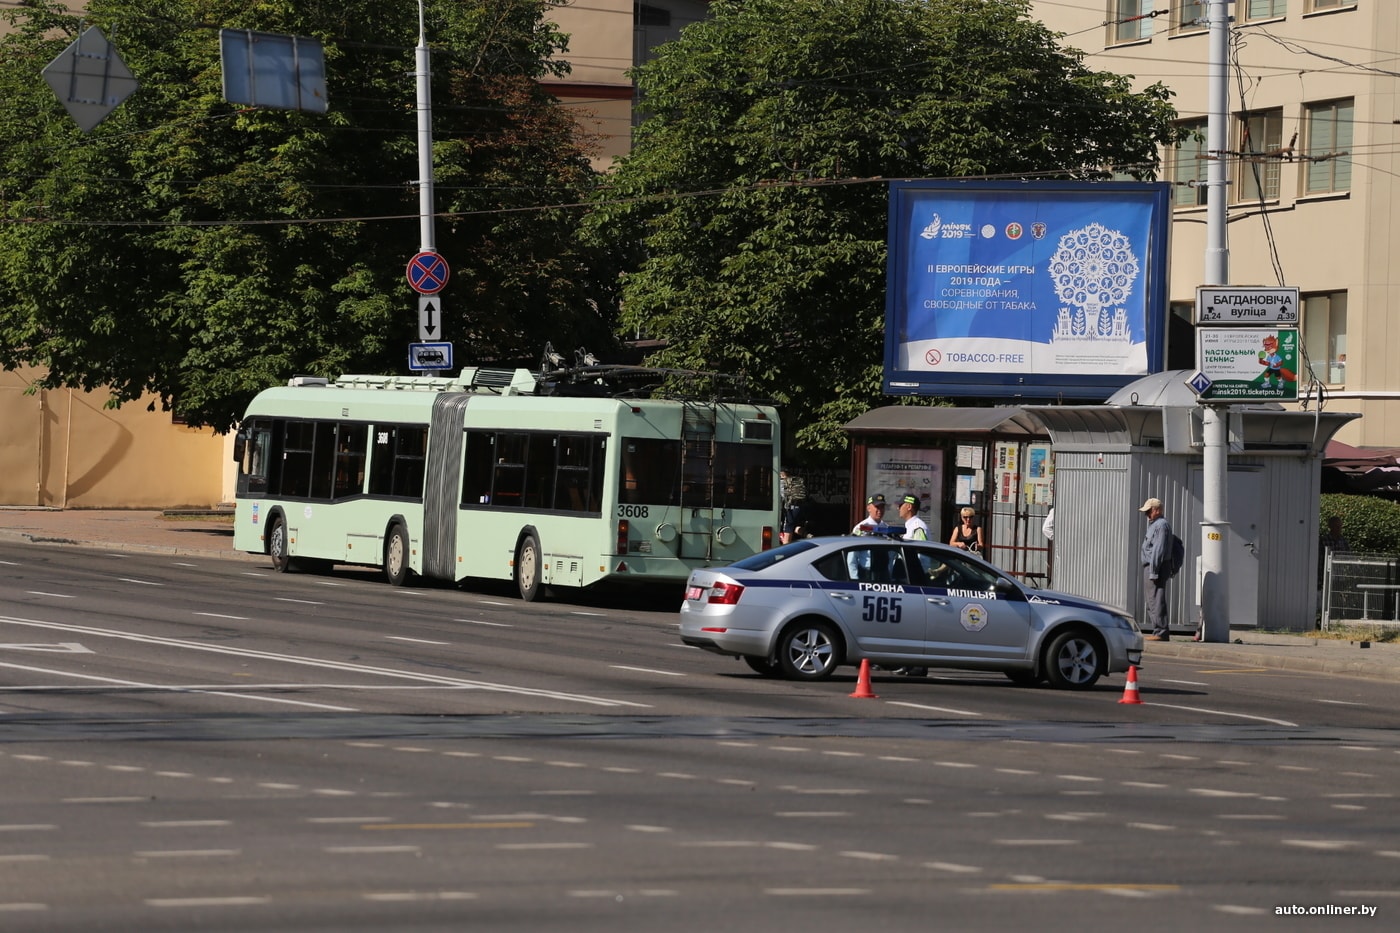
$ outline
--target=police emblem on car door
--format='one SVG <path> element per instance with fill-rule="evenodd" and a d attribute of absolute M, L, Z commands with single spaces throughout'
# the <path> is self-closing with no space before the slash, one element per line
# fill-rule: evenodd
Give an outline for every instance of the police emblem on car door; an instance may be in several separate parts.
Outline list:
<path fill-rule="evenodd" d="M 945 555 L 919 551 L 920 571 L 928 575 L 928 653 L 938 657 L 1004 659 L 1025 657 L 1030 637 L 1030 611 L 1019 590 L 993 588 L 1000 576 L 989 568 L 957 555 Z"/>

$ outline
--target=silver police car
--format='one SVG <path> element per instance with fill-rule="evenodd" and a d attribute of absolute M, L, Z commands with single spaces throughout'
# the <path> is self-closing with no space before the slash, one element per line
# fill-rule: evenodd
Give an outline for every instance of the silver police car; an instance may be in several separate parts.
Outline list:
<path fill-rule="evenodd" d="M 685 644 L 741 659 L 761 675 L 811 681 L 828 678 L 838 666 L 869 660 L 874 666 L 918 672 L 931 668 L 999 671 L 1018 684 L 1048 683 L 1056 688 L 1087 689 L 1104 676 L 1140 663 L 1144 641 L 1133 617 L 1123 611 L 1082 597 L 1026 586 L 975 555 L 942 544 L 876 536 L 846 536 L 802 540 L 752 556 L 728 566 L 692 571 L 680 613 L 680 633 Z"/>

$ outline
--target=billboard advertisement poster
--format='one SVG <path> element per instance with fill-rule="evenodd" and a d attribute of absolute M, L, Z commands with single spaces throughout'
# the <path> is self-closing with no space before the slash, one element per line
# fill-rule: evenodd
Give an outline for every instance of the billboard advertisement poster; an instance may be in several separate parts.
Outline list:
<path fill-rule="evenodd" d="M 910 181 L 891 183 L 884 390 L 888 394 L 1105 399 L 1117 389 L 1164 366 L 1170 186 L 1160 182 L 1066 182 Z"/>
<path fill-rule="evenodd" d="M 1209 387 L 1199 396 L 1202 401 L 1296 401 L 1299 350 L 1298 329 L 1289 327 L 1261 328 L 1221 327 L 1199 327 L 1197 331 L 1198 349 L 1198 368 L 1210 381 Z"/>

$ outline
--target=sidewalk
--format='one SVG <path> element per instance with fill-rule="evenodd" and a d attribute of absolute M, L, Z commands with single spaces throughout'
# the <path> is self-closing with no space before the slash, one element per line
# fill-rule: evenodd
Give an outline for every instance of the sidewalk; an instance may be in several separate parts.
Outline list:
<path fill-rule="evenodd" d="M 64 510 L 0 506 L 0 540 L 19 540 L 41 545 L 97 548 L 251 561 L 267 565 L 267 557 L 234 551 L 232 516 L 205 512 L 164 512 L 148 510 Z M 1172 657 L 1237 670 L 1255 668 L 1304 671 L 1400 681 L 1400 644 L 1363 643 L 1298 635 L 1270 634 L 1241 629 L 1231 632 L 1231 644 L 1205 644 L 1192 642 L 1189 636 L 1176 636 L 1168 643 L 1146 643 L 1143 666 L 1150 669 L 1152 658 Z"/>

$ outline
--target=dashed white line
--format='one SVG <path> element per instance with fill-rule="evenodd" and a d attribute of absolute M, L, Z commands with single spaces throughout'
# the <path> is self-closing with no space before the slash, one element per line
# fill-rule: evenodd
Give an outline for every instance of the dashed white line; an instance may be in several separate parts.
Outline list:
<path fill-rule="evenodd" d="M 268 904 L 271 898 L 262 896 L 231 896 L 226 897 L 153 898 L 143 901 L 147 906 L 165 908 L 209 907 L 226 906 L 252 906 Z"/>
<path fill-rule="evenodd" d="M 136 857 L 145 858 L 197 858 L 234 856 L 240 854 L 240 849 L 199 849 L 197 850 L 146 850 L 133 853 Z"/>
<path fill-rule="evenodd" d="M 619 670 L 675 677 L 682 677 L 687 676 L 681 672 L 661 670 L 638 667 L 619 665 L 611 665 L 612 668 Z"/>
<path fill-rule="evenodd" d="M 889 705 L 901 706 L 915 709 L 959 715 L 978 717 L 984 715 L 979 712 L 954 708 L 948 708 L 914 703 L 899 701 L 889 701 Z"/>
<path fill-rule="evenodd" d="M 400 636 L 386 636 L 386 640 L 391 640 L 409 643 L 422 644 L 437 646 L 450 646 L 452 643 L 446 642 Z"/>

